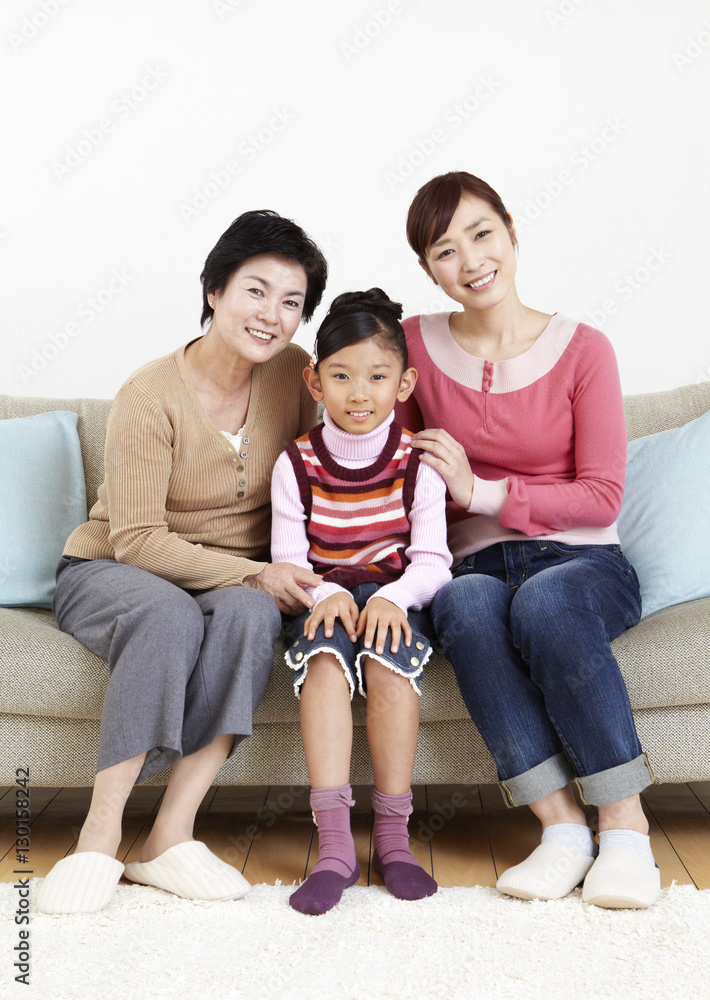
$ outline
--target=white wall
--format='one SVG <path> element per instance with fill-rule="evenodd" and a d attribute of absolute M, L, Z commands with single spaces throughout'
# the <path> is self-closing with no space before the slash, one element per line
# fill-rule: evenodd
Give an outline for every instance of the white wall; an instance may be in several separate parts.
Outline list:
<path fill-rule="evenodd" d="M 379 284 L 411 313 L 445 308 L 444 299 L 418 267 L 404 237 L 404 219 L 413 194 L 431 176 L 450 169 L 467 169 L 493 183 L 514 215 L 520 236 L 519 288 L 523 302 L 546 311 L 558 310 L 603 328 L 616 346 L 625 393 L 648 391 L 710 378 L 708 213 L 710 164 L 707 113 L 710 72 L 710 7 L 702 0 L 367 0 L 342 4 L 326 0 L 16 0 L 1 9 L 2 90 L 12 101 L 3 127 L 3 203 L 0 216 L 0 392 L 54 396 L 112 396 L 130 371 L 197 335 L 201 301 L 198 277 L 207 252 L 232 219 L 246 209 L 270 207 L 297 220 L 320 242 L 332 267 L 326 300 L 343 290 Z M 310 349 L 314 325 L 299 329 L 296 340 Z"/>

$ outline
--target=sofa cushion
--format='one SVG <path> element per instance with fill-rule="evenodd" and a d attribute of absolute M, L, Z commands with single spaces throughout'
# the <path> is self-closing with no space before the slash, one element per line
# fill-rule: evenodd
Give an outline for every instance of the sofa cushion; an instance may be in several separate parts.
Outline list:
<path fill-rule="evenodd" d="M 624 552 L 637 571 L 641 588 L 643 618 L 665 607 L 710 596 L 710 521 L 707 516 L 707 498 L 710 491 L 710 411 L 680 427 L 629 442 L 625 495 L 617 526 Z"/>
<path fill-rule="evenodd" d="M 707 705 L 710 701 L 710 597 L 660 610 L 642 620 L 639 624 L 621 635 L 611 644 L 628 689 L 631 704 L 634 709 L 649 709 L 673 706 L 694 705 Z"/>
<path fill-rule="evenodd" d="M 106 662 L 92 653 L 71 636 L 61 632 L 52 613 L 48 610 L 24 608 L 0 608 L 0 712 L 54 717 L 100 719 L 109 672 Z"/>
<path fill-rule="evenodd" d="M 42 414 L 0 421 L 0 568 L 0 605 L 50 607 L 54 593 L 56 566 L 69 534 L 86 519 L 86 498 L 81 450 L 77 430 L 78 415 L 74 412 L 53 411 Z"/>
<path fill-rule="evenodd" d="M 111 400 L 85 398 L 62 398 L 13 396 L 0 394 L 0 420 L 5 420 L 58 410 L 76 412 L 78 417 L 78 431 L 83 459 L 84 473 L 88 509 L 95 503 L 98 489 L 104 478 L 104 447 L 107 419 L 112 404 Z"/>
<path fill-rule="evenodd" d="M 71 637 L 59 631 L 52 612 L 36 609 L 0 609 L 0 713 L 99 720 L 109 674 L 107 664 Z M 633 709 L 640 709 L 710 703 L 710 598 L 657 612 L 615 640 L 613 646 L 628 688 Z M 421 722 L 428 724 L 469 719 L 450 665 L 441 653 L 434 653 L 426 667 L 421 702 Z M 279 641 L 274 652 L 274 668 L 263 700 L 254 717 L 254 724 L 281 725 L 298 723 L 299 707 L 292 688 L 291 673 L 284 661 L 285 646 Z M 365 722 L 365 701 L 357 695 L 353 703 L 354 721 L 359 726 Z"/>
<path fill-rule="evenodd" d="M 710 410 L 710 381 L 704 381 L 669 390 L 624 396 L 624 403 L 628 440 L 650 435 L 672 428 L 680 427 Z"/>

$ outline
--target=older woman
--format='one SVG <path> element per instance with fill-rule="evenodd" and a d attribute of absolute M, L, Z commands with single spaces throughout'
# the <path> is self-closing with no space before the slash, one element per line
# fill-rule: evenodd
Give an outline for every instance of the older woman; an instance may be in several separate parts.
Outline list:
<path fill-rule="evenodd" d="M 272 466 L 287 444 L 315 424 L 316 409 L 300 375 L 308 356 L 290 342 L 301 320 L 310 319 L 323 294 L 328 268 L 320 251 L 298 226 L 270 211 L 244 213 L 227 229 L 208 256 L 202 275 L 204 336 L 134 372 L 118 392 L 107 426 L 105 476 L 89 520 L 69 537 L 58 570 L 55 610 L 60 627 L 109 662 L 110 677 L 103 709 L 97 771 L 91 805 L 74 854 L 58 862 L 38 889 L 37 906 L 44 912 L 92 911 L 106 906 L 125 867 L 116 859 L 125 802 L 133 785 L 172 765 L 171 778 L 139 862 L 125 868 L 127 878 L 195 899 L 238 898 L 249 889 L 241 874 L 192 838 L 196 810 L 224 760 L 251 731 L 252 717 L 265 689 L 281 624 L 279 610 L 293 613 L 313 603 L 302 586 L 319 584 L 320 577 L 295 565 L 268 563 Z"/>
<path fill-rule="evenodd" d="M 501 875 L 497 888 L 517 897 L 551 899 L 566 895 L 584 879 L 583 899 L 605 907 L 648 907 L 661 888 L 639 794 L 654 778 L 637 736 L 624 683 L 609 642 L 640 620 L 638 577 L 621 552 L 615 522 L 623 494 L 626 454 L 624 411 L 612 345 L 600 331 L 556 313 L 552 316 L 521 304 L 515 286 L 517 241 L 512 219 L 497 193 L 481 179 L 460 171 L 432 179 L 417 193 L 408 215 L 407 234 L 423 268 L 461 310 L 405 320 L 410 360 L 420 373 L 415 392 L 421 430 L 412 441 L 446 481 L 450 493 L 448 542 L 454 558 L 453 580 L 437 593 L 431 609 L 436 632 L 454 667 L 465 704 L 496 761 L 500 783 L 509 806 L 528 804 L 543 825 L 542 841 L 529 858 Z M 599 855 L 584 814 L 573 795 L 570 782 L 575 781 L 585 802 L 598 808 L 600 839 Z"/>

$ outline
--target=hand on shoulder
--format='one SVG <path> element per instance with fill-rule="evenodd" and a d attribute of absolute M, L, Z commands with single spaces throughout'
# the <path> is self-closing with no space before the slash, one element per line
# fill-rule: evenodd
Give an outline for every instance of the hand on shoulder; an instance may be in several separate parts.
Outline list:
<path fill-rule="evenodd" d="M 474 477 L 464 447 L 443 428 L 421 430 L 412 438 L 412 446 L 421 449 L 423 453 L 420 460 L 435 469 L 445 481 L 450 495 L 457 504 L 466 510 L 470 507 L 474 486 Z"/>

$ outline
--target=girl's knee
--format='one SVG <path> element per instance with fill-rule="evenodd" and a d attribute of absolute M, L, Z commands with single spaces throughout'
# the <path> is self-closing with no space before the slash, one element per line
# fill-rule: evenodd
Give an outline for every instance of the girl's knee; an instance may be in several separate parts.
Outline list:
<path fill-rule="evenodd" d="M 396 706 L 404 699 L 409 699 L 416 694 L 408 677 L 395 671 L 374 658 L 368 657 L 363 660 L 363 671 L 367 692 L 367 709 L 369 714 L 373 709 L 382 710 L 383 708 Z"/>
<path fill-rule="evenodd" d="M 301 688 L 309 685 L 311 689 L 317 686 L 336 686 L 342 683 L 345 687 L 349 687 L 348 680 L 343 666 L 333 654 L 325 652 L 320 652 L 310 657 L 307 662 L 307 672 Z"/>

